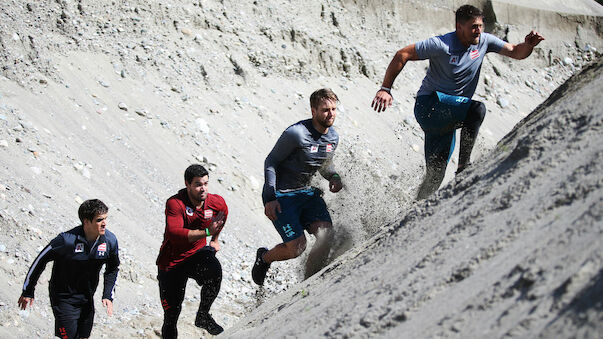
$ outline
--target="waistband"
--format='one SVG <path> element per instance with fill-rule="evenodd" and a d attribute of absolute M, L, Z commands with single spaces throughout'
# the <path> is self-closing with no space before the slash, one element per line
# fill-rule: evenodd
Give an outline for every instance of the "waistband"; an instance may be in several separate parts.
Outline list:
<path fill-rule="evenodd" d="M 311 196 L 315 194 L 320 191 L 320 189 L 313 187 L 301 187 L 303 188 L 287 189 L 279 190 L 275 193 L 277 198 L 282 197 L 290 197 L 303 194 L 303 195 L 307 195 Z"/>

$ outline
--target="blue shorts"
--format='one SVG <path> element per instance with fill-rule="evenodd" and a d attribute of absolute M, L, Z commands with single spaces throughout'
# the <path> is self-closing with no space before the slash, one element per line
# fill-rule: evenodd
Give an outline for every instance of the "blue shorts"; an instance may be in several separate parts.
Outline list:
<path fill-rule="evenodd" d="M 442 157 L 443 154 L 447 155 L 449 160 L 454 148 L 454 142 L 455 130 L 461 127 L 467 116 L 467 112 L 471 103 L 471 99 L 460 97 L 450 96 L 443 94 L 438 95 L 435 92 L 430 95 L 417 96 L 414 111 L 415 117 L 425 134 L 425 157 L 428 164 L 432 157 Z"/>
<path fill-rule="evenodd" d="M 332 221 L 326 205 L 321 196 L 321 190 L 314 188 L 309 188 L 285 193 L 281 192 L 276 192 L 277 200 L 281 207 L 281 213 L 277 213 L 277 218 L 273 223 L 276 229 L 285 243 L 293 240 L 303 235 L 304 229 L 308 230 L 309 225 L 316 221 L 323 221 L 332 223 Z"/>

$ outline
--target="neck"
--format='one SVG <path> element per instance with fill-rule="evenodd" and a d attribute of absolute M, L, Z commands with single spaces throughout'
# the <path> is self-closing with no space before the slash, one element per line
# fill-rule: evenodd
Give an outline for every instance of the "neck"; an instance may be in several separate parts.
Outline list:
<path fill-rule="evenodd" d="M 201 200 L 199 201 L 191 197 L 189 193 L 188 195 L 188 191 L 187 193 L 188 197 L 191 202 L 195 207 L 197 209 L 201 208 L 203 206 L 204 202 L 204 200 Z"/>
<path fill-rule="evenodd" d="M 101 235 L 96 235 L 89 233 L 91 232 L 86 232 L 86 229 L 84 228 L 85 237 L 88 242 L 91 242 L 96 240 Z"/>
<path fill-rule="evenodd" d="M 467 41 L 463 40 L 458 31 L 458 30 L 454 33 L 456 33 L 457 38 L 461 43 L 463 46 L 468 47 L 472 44 L 471 43 Z"/>
<path fill-rule="evenodd" d="M 313 127 L 319 132 L 319 133 L 324 134 L 328 133 L 329 129 L 329 127 L 327 127 L 323 126 L 313 119 L 312 122 Z"/>

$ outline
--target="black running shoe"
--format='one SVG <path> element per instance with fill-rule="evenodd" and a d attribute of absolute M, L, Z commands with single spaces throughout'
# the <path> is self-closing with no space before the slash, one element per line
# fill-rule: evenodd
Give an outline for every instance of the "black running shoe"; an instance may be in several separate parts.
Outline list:
<path fill-rule="evenodd" d="M 266 263 L 263 259 L 263 255 L 269 250 L 262 247 L 257 250 L 256 260 L 252 269 L 252 278 L 255 283 L 259 285 L 263 285 L 264 279 L 265 281 L 266 274 L 271 264 Z"/>
<path fill-rule="evenodd" d="M 195 326 L 202 328 L 208 331 L 212 335 L 218 335 L 224 331 L 223 327 L 216 323 L 212 316 L 208 313 L 204 313 L 198 312 L 196 316 L 195 322 Z"/>

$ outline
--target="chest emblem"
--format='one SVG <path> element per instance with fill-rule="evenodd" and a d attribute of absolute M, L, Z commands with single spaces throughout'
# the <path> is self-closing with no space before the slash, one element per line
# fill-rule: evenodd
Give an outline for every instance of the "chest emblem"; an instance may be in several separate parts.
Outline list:
<path fill-rule="evenodd" d="M 319 146 L 317 145 L 311 145 L 310 149 L 310 153 L 317 153 L 318 151 Z"/>
<path fill-rule="evenodd" d="M 84 244 L 82 243 L 77 243 L 75 247 L 75 251 L 73 252 L 77 253 L 80 253 L 84 251 Z"/>
<path fill-rule="evenodd" d="M 104 256 L 106 252 L 106 243 L 102 243 L 97 247 L 98 255 L 100 256 Z"/>
<path fill-rule="evenodd" d="M 333 151 L 333 144 L 327 144 L 326 147 L 326 152 L 328 153 Z"/>
<path fill-rule="evenodd" d="M 213 210 L 204 210 L 204 218 L 207 219 L 212 218 L 213 216 Z"/>
<path fill-rule="evenodd" d="M 451 56 L 450 57 L 449 64 L 456 65 L 460 64 L 459 63 L 459 56 L 453 55 Z"/>
<path fill-rule="evenodd" d="M 192 208 L 188 206 L 186 206 L 186 214 L 189 216 L 193 216 L 194 212 Z"/>
<path fill-rule="evenodd" d="M 469 54 L 469 55 L 472 60 L 478 58 L 480 55 L 478 50 L 472 50 Z"/>

